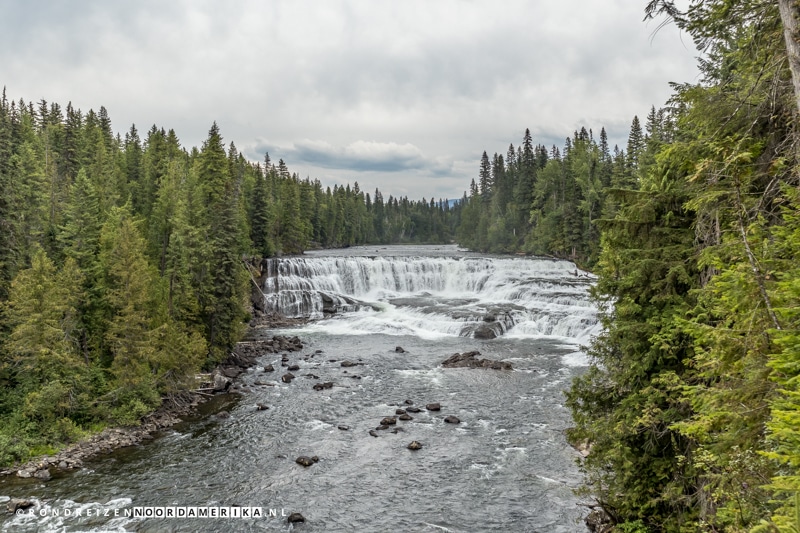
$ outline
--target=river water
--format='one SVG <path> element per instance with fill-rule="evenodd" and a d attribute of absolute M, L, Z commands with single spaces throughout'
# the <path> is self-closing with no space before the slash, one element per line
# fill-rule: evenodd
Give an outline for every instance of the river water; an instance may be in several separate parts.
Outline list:
<path fill-rule="evenodd" d="M 87 463 L 81 471 L 54 474 L 52 481 L 0 479 L 0 503 L 11 497 L 33 499 L 33 515 L 0 517 L 0 531 L 432 531 L 473 532 L 488 531 L 580 532 L 585 511 L 572 490 L 581 483 L 574 450 L 565 442 L 564 431 L 572 423 L 562 393 L 589 362 L 579 347 L 600 331 L 595 311 L 587 296 L 592 278 L 564 261 L 484 256 L 462 252 L 451 246 L 408 247 L 369 247 L 312 253 L 271 263 L 265 289 L 267 306 L 319 319 L 295 330 L 253 331 L 254 336 L 297 335 L 305 342 L 305 350 L 289 354 L 289 363 L 301 366 L 292 384 L 281 383 L 281 354 L 264 356 L 261 366 L 271 363 L 279 370 L 269 374 L 256 367 L 241 378 L 249 390 L 240 396 L 222 395 L 203 406 L 205 412 L 161 434 L 150 443 L 118 451 Z M 259 507 L 265 516 L 244 518 L 158 518 L 126 517 L 135 507 Z M 510 362 L 514 370 L 444 369 L 439 364 L 453 353 L 479 350 L 485 358 Z M 409 406 L 422 409 L 410 421 L 396 423 L 403 431 L 374 431 L 381 419 Z M 307 468 L 297 464 L 295 457 L 317 455 L 320 461 Z M 291 526 L 284 515 L 301 512 L 307 522 Z M 316 392 L 313 384 L 333 381 L 334 387 Z M 223 408 L 231 413 L 229 419 L 208 415 Z M 442 411 L 426 411 L 425 404 L 439 402 Z M 406 448 L 413 439 L 424 445 L 419 451 Z M 460 424 L 444 423 L 447 415 L 459 417 Z M 266 411 L 255 410 L 258 402 L 270 406 Z M 359 365 L 341 367 L 343 359 Z"/>

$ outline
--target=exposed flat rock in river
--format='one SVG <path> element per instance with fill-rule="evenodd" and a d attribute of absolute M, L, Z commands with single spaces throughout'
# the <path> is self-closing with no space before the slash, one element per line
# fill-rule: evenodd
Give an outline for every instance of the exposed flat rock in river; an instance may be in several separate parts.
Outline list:
<path fill-rule="evenodd" d="M 512 365 L 507 362 L 476 358 L 482 354 L 478 351 L 471 351 L 473 352 L 456 353 L 441 363 L 444 368 L 482 368 L 502 370 L 512 370 Z"/>

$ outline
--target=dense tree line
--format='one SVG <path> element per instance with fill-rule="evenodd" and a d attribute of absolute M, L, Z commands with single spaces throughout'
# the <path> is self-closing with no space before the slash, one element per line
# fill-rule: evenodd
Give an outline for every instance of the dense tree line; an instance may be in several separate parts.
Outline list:
<path fill-rule="evenodd" d="M 597 140 L 585 127 L 566 140 L 563 149 L 534 145 L 529 129 L 525 133 L 521 145 L 516 148 L 511 143 L 505 155 L 496 153 L 490 159 L 485 151 L 479 164 L 478 181 L 471 182 L 469 195 L 465 194 L 461 201 L 463 211 L 457 233 L 458 242 L 467 248 L 496 253 L 523 252 L 567 258 L 588 266 L 595 264 L 600 254 L 600 229 L 597 222 L 613 215 L 618 205 L 612 191 L 638 188 L 641 166 L 652 159 L 661 144 L 667 141 L 671 132 L 670 115 L 664 110 L 657 111 L 652 108 L 643 129 L 637 116 L 633 118 L 626 151 L 616 146 L 610 150 L 606 132 L 603 127 Z"/>
<path fill-rule="evenodd" d="M 447 202 L 365 194 L 356 184 L 323 189 L 322 184 L 290 173 L 284 161 L 250 163 L 231 143 L 226 147 L 215 123 L 201 149 L 184 150 L 174 131 L 152 127 L 143 137 L 134 125 L 123 137 L 114 134 L 106 108 L 87 112 L 54 103 L 10 101 L 4 91 L 0 100 L 0 433 L 0 464 L 20 460 L 73 440 L 106 424 L 133 423 L 160 403 L 163 396 L 191 386 L 197 372 L 224 359 L 240 336 L 246 321 L 250 278 L 243 257 L 298 253 L 310 247 L 332 247 L 369 243 L 450 242 L 458 213 Z"/>
<path fill-rule="evenodd" d="M 599 277 L 595 293 L 602 308 L 605 333 L 590 346 L 596 364 L 574 384 L 567 397 L 576 425 L 569 436 L 591 446 L 584 464 L 586 488 L 622 532 L 739 531 L 800 531 L 800 340 L 800 215 L 798 112 L 799 93 L 792 88 L 800 69 L 797 53 L 799 9 L 792 2 L 696 0 L 683 12 L 670 1 L 652 0 L 647 7 L 648 17 L 664 14 L 692 37 L 702 53 L 700 82 L 675 85 L 663 130 L 639 158 L 635 182 L 607 189 L 603 213 L 594 221 L 600 245 L 596 271 Z"/>

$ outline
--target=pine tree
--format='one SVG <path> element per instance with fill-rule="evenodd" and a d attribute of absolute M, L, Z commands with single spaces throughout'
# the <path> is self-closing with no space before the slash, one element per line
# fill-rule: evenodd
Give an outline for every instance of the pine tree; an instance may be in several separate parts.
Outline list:
<path fill-rule="evenodd" d="M 206 336 L 212 361 L 220 361 L 225 357 L 242 332 L 244 313 L 243 308 L 247 285 L 246 273 L 240 262 L 242 252 L 240 191 L 230 173 L 228 161 L 218 127 L 214 122 L 197 160 L 197 191 L 200 227 L 205 231 L 208 244 L 199 253 L 197 266 L 198 300 L 206 330 Z"/>
<path fill-rule="evenodd" d="M 70 416 L 78 416 L 86 407 L 88 384 L 88 367 L 80 357 L 75 336 L 77 307 L 83 294 L 81 275 L 74 260 L 68 259 L 58 270 L 42 249 L 38 248 L 33 251 L 30 267 L 21 271 L 12 283 L 6 316 L 11 332 L 3 351 L 2 373 L 9 376 L 11 389 L 6 392 L 20 398 L 19 412 L 28 420 L 47 442 L 56 443 L 76 436 L 76 427 Z"/>
<path fill-rule="evenodd" d="M 645 147 L 645 140 L 638 116 L 634 116 L 631 124 L 626 153 L 627 157 L 626 164 L 628 171 L 635 181 L 636 172 L 639 167 L 639 159 Z"/>
<path fill-rule="evenodd" d="M 151 291 L 155 280 L 155 274 L 146 259 L 146 243 L 131 212 L 129 204 L 120 208 L 114 208 L 101 231 L 101 249 L 99 260 L 105 300 L 110 311 L 109 322 L 105 335 L 107 345 L 113 358 L 111 365 L 120 405 L 116 416 L 123 419 L 132 411 L 132 419 L 139 418 L 158 403 L 148 363 L 153 354 L 153 345 L 147 340 L 154 312 L 154 305 Z"/>
<path fill-rule="evenodd" d="M 484 151 L 481 158 L 478 184 L 482 201 L 486 206 L 490 202 L 493 191 L 493 186 L 491 168 L 486 150 Z"/>

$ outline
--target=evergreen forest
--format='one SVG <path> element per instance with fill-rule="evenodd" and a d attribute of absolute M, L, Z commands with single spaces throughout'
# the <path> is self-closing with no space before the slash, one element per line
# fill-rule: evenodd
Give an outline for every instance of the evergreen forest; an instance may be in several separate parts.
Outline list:
<path fill-rule="evenodd" d="M 569 259 L 598 275 L 594 295 L 605 331 L 586 348 L 594 363 L 565 394 L 575 423 L 566 436 L 589 451 L 581 463 L 586 482 L 581 491 L 617 532 L 800 532 L 800 166 L 800 6 L 792 0 L 691 0 L 684 10 L 670 0 L 647 0 L 644 17 L 678 25 L 699 50 L 699 80 L 673 84 L 670 101 L 632 120 L 626 146 L 610 147 L 606 130 L 579 129 L 559 147 L 537 144 L 527 129 L 518 147 L 476 158 L 476 178 L 458 201 L 400 198 L 362 191 L 357 184 L 330 188 L 290 172 L 283 160 L 250 162 L 231 143 L 226 146 L 215 123 L 201 148 L 184 149 L 174 131 L 154 127 L 142 136 L 133 125 L 123 137 L 113 133 L 106 109 L 87 112 L 42 101 L 0 99 L 0 465 L 23 460 L 64 445 L 109 424 L 133 424 L 168 396 L 189 386 L 197 372 L 224 359 L 247 324 L 250 276 L 244 259 L 299 253 L 311 248 L 384 243 L 457 243 L 465 248 L 492 253 L 527 253 Z"/>
<path fill-rule="evenodd" d="M 163 398 L 193 386 L 196 374 L 225 359 L 248 323 L 251 275 L 247 263 L 280 254 L 296 254 L 312 247 L 344 247 L 357 244 L 451 242 L 457 215 L 447 200 L 412 200 L 361 191 L 358 184 L 323 188 L 320 183 L 290 172 L 283 161 L 249 162 L 231 142 L 227 147 L 216 124 L 212 125 L 201 148 L 184 149 L 174 131 L 154 126 L 142 136 L 134 125 L 124 135 L 114 134 L 106 108 L 86 112 L 56 103 L 9 100 L 4 89 L 0 103 L 0 373 L 0 465 L 51 452 L 107 425 L 133 424 L 162 403 Z"/>

